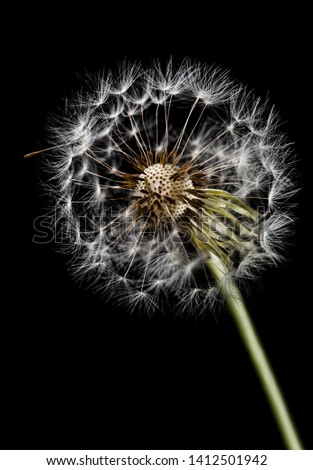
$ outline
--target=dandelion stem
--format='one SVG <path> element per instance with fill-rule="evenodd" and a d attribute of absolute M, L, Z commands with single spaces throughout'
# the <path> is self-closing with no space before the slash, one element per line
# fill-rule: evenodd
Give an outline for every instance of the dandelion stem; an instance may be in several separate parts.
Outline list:
<path fill-rule="evenodd" d="M 221 283 L 221 288 L 229 310 L 236 324 L 242 339 L 246 347 L 261 383 L 284 442 L 287 449 L 303 449 L 301 441 L 292 419 L 283 395 L 255 328 L 251 320 L 243 298 L 238 288 L 233 281 L 225 288 Z M 208 262 L 211 272 L 219 282 L 224 278 L 227 271 L 225 267 L 218 257 L 213 255 Z"/>

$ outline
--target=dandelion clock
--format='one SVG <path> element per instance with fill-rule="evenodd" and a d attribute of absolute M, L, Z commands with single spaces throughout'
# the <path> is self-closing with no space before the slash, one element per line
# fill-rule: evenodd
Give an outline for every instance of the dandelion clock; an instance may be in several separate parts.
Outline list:
<path fill-rule="evenodd" d="M 302 446 L 281 391 L 248 313 L 241 291 L 267 267 L 279 263 L 284 256 L 284 240 L 292 220 L 293 162 L 288 143 L 279 130 L 277 114 L 267 103 L 263 103 L 242 85 L 233 82 L 224 70 L 186 60 L 175 68 L 170 60 L 163 68 L 157 61 L 149 67 L 143 67 L 138 63 L 123 63 L 119 68 L 87 81 L 85 89 L 66 103 L 64 114 L 55 119 L 51 126 L 51 145 L 44 160 L 49 176 L 46 180 L 51 202 L 51 208 L 62 223 L 65 250 L 69 250 L 72 256 L 71 269 L 75 277 L 84 280 L 94 289 L 130 311 L 142 310 L 148 314 L 171 309 L 183 314 L 203 315 L 217 308 L 224 301 L 237 326 L 260 380 L 286 447 L 299 450 Z"/>

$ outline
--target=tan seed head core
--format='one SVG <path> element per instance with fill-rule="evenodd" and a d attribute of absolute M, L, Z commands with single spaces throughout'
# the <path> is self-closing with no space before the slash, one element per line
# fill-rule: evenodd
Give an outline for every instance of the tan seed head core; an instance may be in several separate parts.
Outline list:
<path fill-rule="evenodd" d="M 146 207 L 151 211 L 151 213 L 159 218 L 164 217 L 168 217 L 177 218 L 183 215 L 188 205 L 184 200 L 187 198 L 191 200 L 191 195 L 187 190 L 194 188 L 191 178 L 185 174 L 179 174 L 179 168 L 170 164 L 164 164 L 157 163 L 146 168 L 140 175 L 141 181 L 138 182 L 135 193 L 143 199 L 139 201 L 141 208 Z"/>

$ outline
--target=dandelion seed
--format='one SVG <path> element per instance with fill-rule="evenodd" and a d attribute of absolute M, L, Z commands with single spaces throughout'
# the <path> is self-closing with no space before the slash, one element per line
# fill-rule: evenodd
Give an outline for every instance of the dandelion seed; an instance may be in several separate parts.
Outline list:
<path fill-rule="evenodd" d="M 54 141 L 54 158 L 49 159 L 55 204 L 66 223 L 65 233 L 78 244 L 72 269 L 78 277 L 93 276 L 97 289 L 115 297 L 117 302 L 133 310 L 142 308 L 151 313 L 169 301 L 183 312 L 204 312 L 215 303 L 219 292 L 225 297 L 248 349 L 256 351 L 261 359 L 254 358 L 256 368 L 270 400 L 275 396 L 272 407 L 282 430 L 287 446 L 300 446 L 289 416 L 257 337 L 249 322 L 242 298 L 234 281 L 255 278 L 267 265 L 275 265 L 282 256 L 282 244 L 293 222 L 291 198 L 295 191 L 289 147 L 278 129 L 277 114 L 243 87 L 234 83 L 225 71 L 186 60 L 176 68 L 170 60 L 163 69 L 158 61 L 150 68 L 143 68 L 138 64 L 123 64 L 117 74 L 111 73 L 102 76 L 93 93 L 89 92 L 84 99 L 81 94 L 72 107 L 67 105 L 67 114 L 52 130 Z M 85 222 L 84 231 L 79 229 L 82 216 Z M 269 386 L 263 375 L 270 375 Z"/>

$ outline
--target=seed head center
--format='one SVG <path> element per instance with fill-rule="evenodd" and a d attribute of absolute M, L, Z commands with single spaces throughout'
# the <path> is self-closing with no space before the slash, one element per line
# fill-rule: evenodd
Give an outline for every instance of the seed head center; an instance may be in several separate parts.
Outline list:
<path fill-rule="evenodd" d="M 170 217 L 177 218 L 183 214 L 188 206 L 188 199 L 191 199 L 192 197 L 188 190 L 194 187 L 191 179 L 188 175 L 181 173 L 179 168 L 170 164 L 164 164 L 157 163 L 146 168 L 140 175 L 140 180 L 137 185 L 136 190 L 136 195 L 140 196 L 139 204 L 141 208 L 147 207 L 151 212 L 159 218 L 164 217 Z"/>

